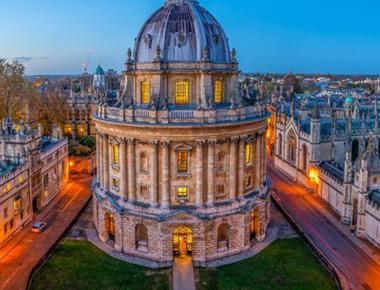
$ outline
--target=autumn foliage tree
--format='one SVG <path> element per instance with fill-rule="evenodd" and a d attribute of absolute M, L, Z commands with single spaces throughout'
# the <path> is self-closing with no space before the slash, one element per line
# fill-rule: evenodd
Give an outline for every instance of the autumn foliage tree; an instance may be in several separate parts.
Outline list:
<path fill-rule="evenodd" d="M 53 123 L 62 126 L 66 120 L 67 113 L 67 106 L 66 99 L 61 96 L 58 89 L 53 86 L 47 86 L 45 90 L 41 90 L 42 84 L 33 83 L 27 80 L 25 76 L 25 67 L 20 63 L 16 61 L 12 62 L 0 58 L 0 121 L 5 117 L 9 116 L 17 121 L 23 119 L 33 124 L 40 123 L 43 127 L 45 133 L 49 134 Z"/>

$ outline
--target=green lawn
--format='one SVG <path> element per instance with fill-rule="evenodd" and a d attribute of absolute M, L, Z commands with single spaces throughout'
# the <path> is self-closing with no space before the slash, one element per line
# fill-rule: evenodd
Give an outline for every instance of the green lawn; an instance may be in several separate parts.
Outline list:
<path fill-rule="evenodd" d="M 288 239 L 277 241 L 253 258 L 234 264 L 215 269 L 203 269 L 199 268 L 196 270 L 198 283 L 197 290 L 336 290 L 337 286 L 327 270 L 321 265 L 306 246 L 301 239 Z"/>
<path fill-rule="evenodd" d="M 64 240 L 58 247 L 52 256 L 37 274 L 33 280 L 31 289 L 36 290 L 77 290 L 95 290 L 99 289 L 104 290 L 109 290 L 113 289 L 122 290 L 165 290 L 170 289 L 169 274 L 169 270 L 158 271 L 154 271 L 117 260 L 107 255 L 86 241 L 80 241 Z"/>

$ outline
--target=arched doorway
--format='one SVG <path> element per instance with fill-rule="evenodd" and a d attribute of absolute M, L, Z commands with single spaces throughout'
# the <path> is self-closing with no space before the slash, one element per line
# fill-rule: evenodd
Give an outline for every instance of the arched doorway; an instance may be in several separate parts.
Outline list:
<path fill-rule="evenodd" d="M 105 220 L 106 224 L 106 229 L 108 237 L 109 240 L 114 241 L 115 241 L 115 222 L 114 215 L 107 212 Z"/>
<path fill-rule="evenodd" d="M 289 161 L 294 164 L 296 163 L 296 158 L 297 142 L 296 138 L 293 132 L 292 131 L 289 135 L 288 140 L 288 161 Z"/>
<path fill-rule="evenodd" d="M 176 256 L 183 257 L 192 255 L 193 241 L 193 236 L 191 228 L 187 226 L 179 226 L 181 227 L 176 227 L 173 232 L 173 255 Z"/>

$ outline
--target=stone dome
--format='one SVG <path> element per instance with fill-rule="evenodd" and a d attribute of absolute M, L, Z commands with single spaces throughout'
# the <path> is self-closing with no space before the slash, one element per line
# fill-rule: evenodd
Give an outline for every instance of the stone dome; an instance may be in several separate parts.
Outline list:
<path fill-rule="evenodd" d="M 137 63 L 154 62 L 159 55 L 161 61 L 168 62 L 198 62 L 203 60 L 207 60 L 214 63 L 230 63 L 231 59 L 228 41 L 223 29 L 216 19 L 207 11 L 199 5 L 198 1 L 192 0 L 166 0 L 165 5 L 152 15 L 146 22 L 140 31 L 136 41 L 135 50 L 135 60 Z"/>

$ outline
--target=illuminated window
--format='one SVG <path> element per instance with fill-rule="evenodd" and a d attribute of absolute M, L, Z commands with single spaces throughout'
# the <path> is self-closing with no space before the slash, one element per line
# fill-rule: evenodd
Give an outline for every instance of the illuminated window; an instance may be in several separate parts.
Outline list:
<path fill-rule="evenodd" d="M 180 151 L 177 153 L 178 163 L 178 173 L 188 173 L 188 152 L 186 151 Z"/>
<path fill-rule="evenodd" d="M 245 147 L 245 160 L 246 164 L 250 164 L 252 161 L 252 144 L 246 144 Z"/>
<path fill-rule="evenodd" d="M 120 180 L 117 178 L 112 178 L 112 186 L 114 190 L 119 191 L 120 185 Z"/>
<path fill-rule="evenodd" d="M 120 161 L 119 146 L 120 145 L 112 145 L 112 162 L 113 164 L 117 164 L 118 165 Z"/>
<path fill-rule="evenodd" d="M 142 81 L 141 84 L 141 103 L 144 104 L 148 104 L 150 103 L 151 87 L 150 82 L 148 81 Z"/>
<path fill-rule="evenodd" d="M 189 104 L 189 88 L 190 86 L 188 81 L 180 81 L 176 82 L 176 90 L 175 101 L 176 105 L 185 105 Z"/>
<path fill-rule="evenodd" d="M 13 202 L 13 206 L 15 211 L 17 211 L 21 210 L 21 200 L 22 202 L 21 196 L 19 196 L 15 198 Z"/>
<path fill-rule="evenodd" d="M 178 187 L 177 190 L 177 197 L 180 198 L 184 198 L 188 197 L 188 187 Z"/>
<path fill-rule="evenodd" d="M 216 80 L 214 84 L 214 102 L 217 103 L 222 103 L 223 99 L 223 82 L 220 80 Z"/>

